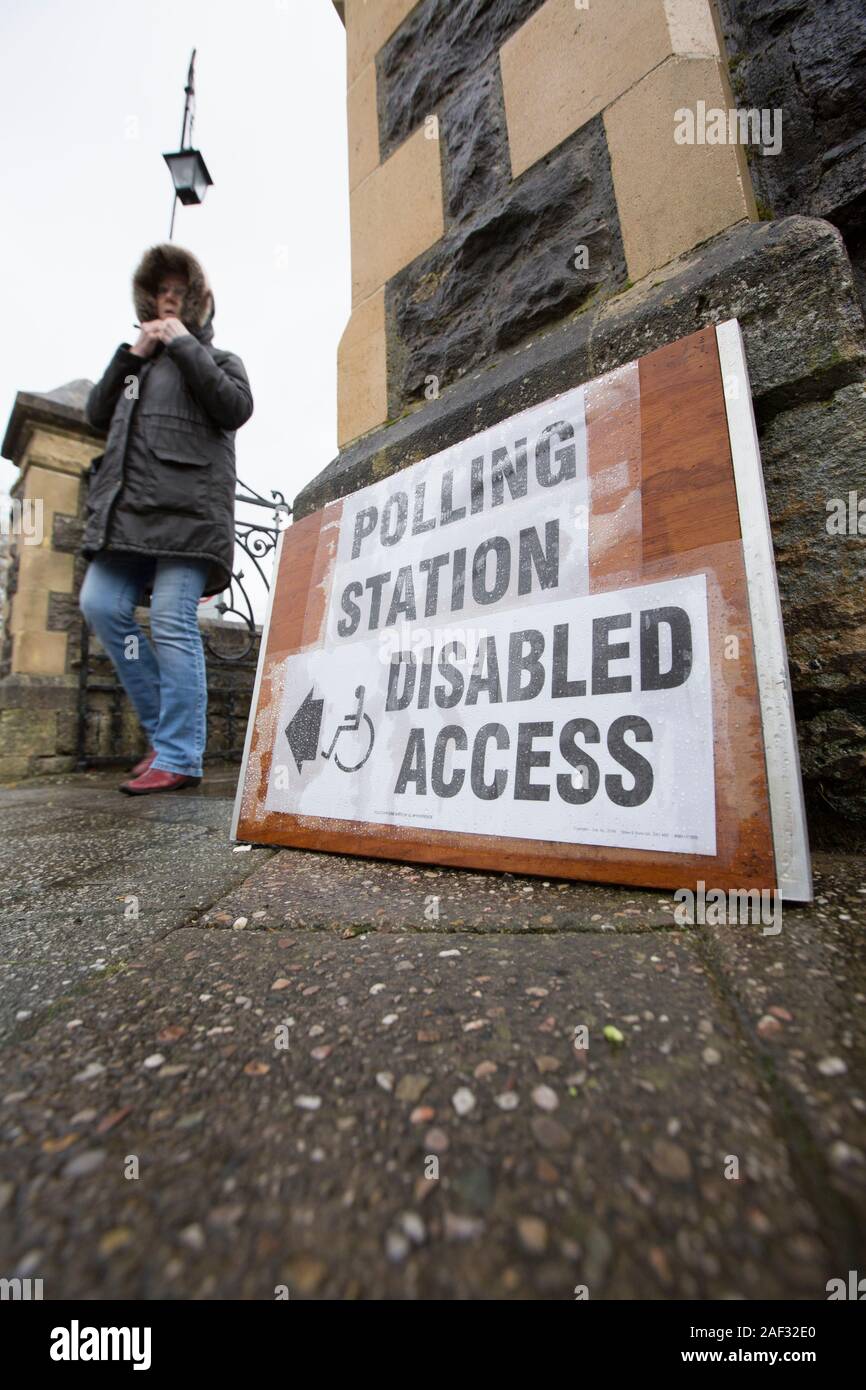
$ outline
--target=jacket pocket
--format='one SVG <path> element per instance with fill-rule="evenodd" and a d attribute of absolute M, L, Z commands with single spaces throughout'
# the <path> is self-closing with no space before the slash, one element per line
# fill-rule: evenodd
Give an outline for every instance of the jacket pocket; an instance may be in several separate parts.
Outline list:
<path fill-rule="evenodd" d="M 82 472 L 82 474 L 89 490 L 92 490 L 96 478 L 105 458 L 104 453 L 92 458 L 87 466 Z"/>
<path fill-rule="evenodd" d="M 104 481 L 104 475 L 100 478 L 100 471 L 106 454 L 102 454 L 93 458 L 83 473 L 86 485 L 85 502 L 85 516 L 89 517 L 96 509 L 96 496 L 99 489 L 100 483 Z"/>
<path fill-rule="evenodd" d="M 146 505 L 154 509 L 200 515 L 206 514 L 209 482 L 208 468 L 221 457 L 224 447 L 221 440 L 206 434 L 198 427 L 181 419 L 168 423 L 165 418 L 146 417 L 145 436 L 151 460 L 146 491 Z"/>
<path fill-rule="evenodd" d="M 220 450 L 220 440 L 203 435 L 202 431 L 191 428 L 184 428 L 177 424 L 168 424 L 163 421 L 146 419 L 145 434 L 149 449 L 157 457 L 163 460 L 199 467 L 209 465 Z"/>

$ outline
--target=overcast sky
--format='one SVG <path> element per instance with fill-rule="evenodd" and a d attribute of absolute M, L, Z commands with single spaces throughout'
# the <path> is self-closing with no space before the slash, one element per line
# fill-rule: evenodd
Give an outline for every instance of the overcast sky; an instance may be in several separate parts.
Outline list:
<path fill-rule="evenodd" d="M 258 489 L 280 488 L 289 500 L 336 455 L 336 351 L 351 308 L 345 102 L 345 32 L 330 0 L 138 0 L 133 5 L 104 0 L 5 0 L 0 13 L 0 149 L 2 153 L 4 262 L 0 346 L 0 409 L 4 431 L 18 390 L 47 391 L 76 378 L 99 378 L 118 342 L 135 339 L 129 279 L 142 250 L 168 236 L 173 185 L 161 154 L 179 147 L 185 80 L 191 49 L 197 47 L 195 145 L 201 149 L 214 182 L 202 205 L 177 210 L 174 240 L 199 256 L 215 290 L 215 345 L 238 352 L 247 367 L 255 399 L 255 414 L 237 436 L 238 475 Z M 6 460 L 0 463 L 0 491 L 7 491 L 17 471 Z"/>

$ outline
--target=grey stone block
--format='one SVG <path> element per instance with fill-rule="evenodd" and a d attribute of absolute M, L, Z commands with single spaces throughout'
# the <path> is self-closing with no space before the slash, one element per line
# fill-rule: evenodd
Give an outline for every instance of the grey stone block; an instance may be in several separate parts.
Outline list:
<path fill-rule="evenodd" d="M 470 73 L 470 82 L 491 57 L 495 59 L 503 42 L 539 7 L 543 0 L 421 0 L 379 52 L 376 59 L 380 141 L 383 160 L 432 113 L 440 109 L 444 101 Z"/>
<path fill-rule="evenodd" d="M 783 145 L 779 155 L 766 157 L 758 151 L 750 151 L 750 165 L 756 192 L 777 216 L 804 212 L 826 217 L 844 230 L 853 259 L 862 257 L 866 210 L 866 164 L 861 143 L 866 122 L 866 11 L 861 0 L 823 0 L 819 5 L 807 0 L 718 0 L 737 103 L 742 108 L 780 108 L 783 113 Z"/>
<path fill-rule="evenodd" d="M 470 371 L 579 310 L 600 293 L 609 295 L 626 282 L 626 268 L 602 123 L 600 118 L 589 123 L 521 177 L 485 200 L 475 212 L 461 201 L 462 215 L 437 243 L 391 279 L 387 286 L 389 412 L 395 417 L 414 401 L 424 400 L 428 377 L 435 376 L 440 391 Z M 452 187 L 452 206 L 459 199 Z"/>

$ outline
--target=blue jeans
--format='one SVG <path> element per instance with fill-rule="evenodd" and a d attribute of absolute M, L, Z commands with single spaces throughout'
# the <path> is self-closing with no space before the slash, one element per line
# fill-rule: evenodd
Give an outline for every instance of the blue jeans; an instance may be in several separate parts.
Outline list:
<path fill-rule="evenodd" d="M 206 561 L 166 559 L 109 552 L 95 557 L 88 567 L 80 594 L 80 606 L 87 622 L 107 652 L 156 755 L 153 768 L 200 778 L 206 737 L 207 687 L 205 661 L 197 614 L 209 567 Z M 134 611 L 147 585 L 152 586 L 150 615 L 151 641 L 135 621 Z"/>

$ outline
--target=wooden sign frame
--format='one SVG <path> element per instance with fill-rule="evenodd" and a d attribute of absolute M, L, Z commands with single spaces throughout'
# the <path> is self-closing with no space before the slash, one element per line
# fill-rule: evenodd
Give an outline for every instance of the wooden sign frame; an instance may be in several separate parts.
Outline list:
<path fill-rule="evenodd" d="M 777 890 L 785 899 L 812 900 L 811 870 L 791 693 L 770 527 L 740 324 L 733 320 L 702 329 L 586 386 L 586 430 L 590 510 L 588 545 L 591 594 L 703 574 L 707 581 L 715 770 L 715 856 L 489 835 L 267 810 L 265 804 L 280 713 L 281 673 L 291 655 L 321 650 L 344 498 L 295 523 L 280 535 L 231 830 L 233 840 L 408 861 L 655 887 L 690 887 L 699 882 L 720 890 Z"/>

